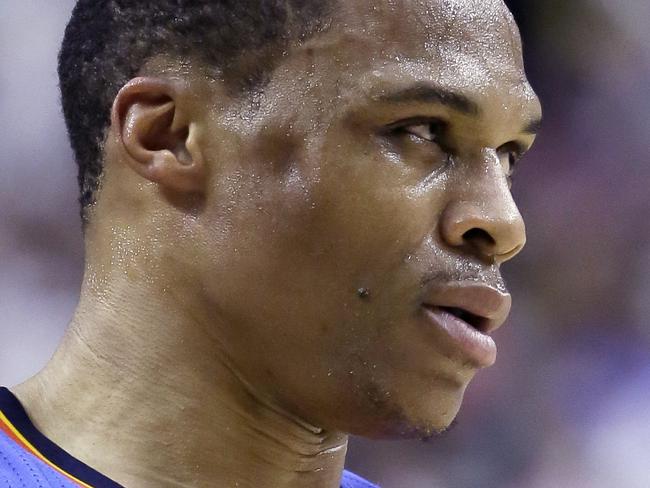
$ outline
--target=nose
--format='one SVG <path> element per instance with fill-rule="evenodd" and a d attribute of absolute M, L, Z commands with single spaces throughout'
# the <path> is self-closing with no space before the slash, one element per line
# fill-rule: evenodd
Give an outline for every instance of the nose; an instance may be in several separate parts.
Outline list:
<path fill-rule="evenodd" d="M 526 233 L 524 221 L 515 203 L 503 174 L 488 172 L 483 173 L 484 177 L 471 184 L 463 185 L 464 190 L 449 200 L 442 214 L 439 228 L 443 241 L 449 246 L 474 255 L 484 261 L 500 264 L 512 258 L 522 250 L 526 241 Z"/>

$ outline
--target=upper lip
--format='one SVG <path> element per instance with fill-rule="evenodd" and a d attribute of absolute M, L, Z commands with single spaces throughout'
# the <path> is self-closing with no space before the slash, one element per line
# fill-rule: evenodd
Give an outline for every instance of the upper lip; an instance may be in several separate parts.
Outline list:
<path fill-rule="evenodd" d="M 484 333 L 488 334 L 499 328 L 506 320 L 510 311 L 512 300 L 510 294 L 488 285 L 472 282 L 457 282 L 455 283 L 448 283 L 443 286 L 438 286 L 431 290 L 425 301 L 423 306 L 450 309 L 459 309 L 470 316 L 464 318 L 472 327 Z"/>

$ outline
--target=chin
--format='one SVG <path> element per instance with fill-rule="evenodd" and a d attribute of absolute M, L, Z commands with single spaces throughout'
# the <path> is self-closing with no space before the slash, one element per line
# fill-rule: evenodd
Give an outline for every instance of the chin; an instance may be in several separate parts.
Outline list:
<path fill-rule="evenodd" d="M 372 405 L 368 406 L 369 414 L 364 416 L 364 421 L 349 433 L 373 439 L 428 439 L 447 431 L 453 423 L 460 409 L 467 384 L 448 385 L 424 391 L 397 389 L 393 391 L 385 389 L 378 389 L 374 386 L 367 397 L 372 399 Z"/>

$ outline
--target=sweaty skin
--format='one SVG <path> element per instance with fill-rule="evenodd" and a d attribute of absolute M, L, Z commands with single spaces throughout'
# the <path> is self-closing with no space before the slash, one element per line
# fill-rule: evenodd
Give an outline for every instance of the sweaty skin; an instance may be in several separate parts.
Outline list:
<path fill-rule="evenodd" d="M 434 286 L 460 282 L 482 283 L 506 293 L 499 266 L 519 252 L 525 243 L 524 223 L 510 192 L 511 163 L 532 145 L 541 105 L 525 78 L 519 36 L 511 15 L 500 0 L 355 0 L 336 7 L 330 27 L 306 41 L 291 45 L 280 57 L 267 85 L 244 100 L 195 61 L 155 58 L 117 95 L 105 147 L 104 179 L 86 231 L 86 269 L 79 306 L 60 348 L 42 373 L 14 389 L 39 428 L 65 450 L 127 487 L 339 487 L 349 433 L 380 438 L 425 437 L 448 427 L 459 409 L 465 389 L 480 365 L 458 351 L 445 334 L 424 320 L 422 304 Z"/>

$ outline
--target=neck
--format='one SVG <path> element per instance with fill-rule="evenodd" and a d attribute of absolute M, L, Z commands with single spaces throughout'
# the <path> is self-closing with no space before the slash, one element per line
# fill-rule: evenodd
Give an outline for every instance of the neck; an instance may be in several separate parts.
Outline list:
<path fill-rule="evenodd" d="M 340 432 L 327 432 L 303 421 L 256 392 L 241 376 L 195 314 L 191 313 L 183 300 L 170 299 L 174 290 L 167 289 L 163 300 L 148 288 L 112 284 L 100 293 L 93 292 L 86 282 L 78 309 L 61 346 L 48 366 L 34 378 L 16 388 L 15 392 L 40 430 L 72 455 L 124 486 L 221 486 L 258 487 L 263 480 L 265 487 L 339 487 L 348 438 Z"/>

